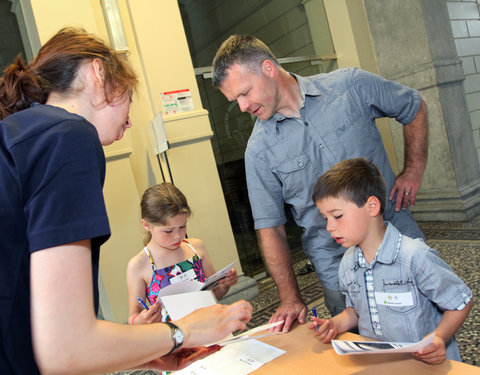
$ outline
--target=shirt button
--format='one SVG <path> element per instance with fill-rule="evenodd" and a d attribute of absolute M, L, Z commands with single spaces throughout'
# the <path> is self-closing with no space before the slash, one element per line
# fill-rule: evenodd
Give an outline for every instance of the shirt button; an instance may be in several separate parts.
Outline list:
<path fill-rule="evenodd" d="M 320 144 L 320 148 L 323 149 L 324 147 L 324 145 L 322 144 Z"/>
<path fill-rule="evenodd" d="M 298 165 L 299 167 L 303 167 L 305 165 L 301 162 L 299 162 Z"/>

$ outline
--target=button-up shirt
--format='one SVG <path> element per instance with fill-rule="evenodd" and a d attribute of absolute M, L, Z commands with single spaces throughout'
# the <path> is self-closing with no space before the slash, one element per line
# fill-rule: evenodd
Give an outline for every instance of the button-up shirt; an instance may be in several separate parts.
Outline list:
<path fill-rule="evenodd" d="M 401 234 L 392 224 L 388 223 L 386 233 L 376 256 L 376 261 L 371 264 L 359 262 L 360 247 L 353 247 L 347 250 L 340 264 L 339 275 L 340 287 L 346 298 L 346 306 L 354 308 L 359 318 L 358 325 L 359 333 L 364 336 L 385 341 L 414 342 L 419 341 L 437 327 L 443 315 L 441 311 L 463 309 L 472 297 L 472 293 L 466 285 L 440 257 L 436 251 L 419 239 L 412 239 Z M 373 279 L 373 293 L 375 300 L 379 323 L 381 327 L 381 334 L 376 333 L 369 305 L 365 273 L 371 271 Z M 447 358 L 461 361 L 455 338 L 453 337 L 447 344 Z"/>
<path fill-rule="evenodd" d="M 303 103 L 300 110 L 301 118 L 290 118 L 277 113 L 265 121 L 257 119 L 246 149 L 245 158 L 248 191 L 256 230 L 286 224 L 285 205 L 290 206 L 295 222 L 305 230 L 302 237 L 304 250 L 312 262 L 324 287 L 338 290 L 337 270 L 345 249 L 336 243 L 325 229 L 326 223 L 311 199 L 313 187 L 318 177 L 338 162 L 348 158 L 364 157 L 372 161 L 383 174 L 387 187 L 387 195 L 393 186 L 396 177 L 391 167 L 378 130 L 375 123 L 376 118 L 391 117 L 405 125 L 414 119 L 420 106 L 421 98 L 419 92 L 397 83 L 358 69 L 342 69 L 331 73 L 307 77 L 294 75 L 299 85 Z M 387 200 L 385 219 L 393 222 L 404 233 L 414 238 L 424 237 L 409 211 L 394 212 L 394 203 Z"/>

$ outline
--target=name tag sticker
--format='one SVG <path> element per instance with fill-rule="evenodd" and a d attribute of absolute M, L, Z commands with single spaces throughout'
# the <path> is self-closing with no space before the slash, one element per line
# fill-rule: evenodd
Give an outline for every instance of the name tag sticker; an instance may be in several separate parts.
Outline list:
<path fill-rule="evenodd" d="M 375 292 L 375 297 L 376 303 L 380 305 L 393 306 L 413 306 L 413 297 L 411 292 L 399 293 L 391 293 Z"/>
<path fill-rule="evenodd" d="M 191 280 L 195 279 L 196 275 L 194 269 L 191 269 L 187 271 L 170 279 L 170 283 L 172 284 L 186 280 Z"/>

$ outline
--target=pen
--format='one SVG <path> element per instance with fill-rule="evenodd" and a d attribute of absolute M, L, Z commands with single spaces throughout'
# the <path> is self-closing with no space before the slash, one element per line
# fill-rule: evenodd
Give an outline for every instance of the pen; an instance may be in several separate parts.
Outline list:
<path fill-rule="evenodd" d="M 139 303 L 147 310 L 149 310 L 149 308 L 146 304 L 141 298 L 137 296 L 136 298 Z"/>
<path fill-rule="evenodd" d="M 316 308 L 314 305 L 312 308 L 312 313 L 313 317 L 317 318 L 317 313 Z M 318 326 L 317 327 L 316 325 L 315 330 L 318 330 Z"/>

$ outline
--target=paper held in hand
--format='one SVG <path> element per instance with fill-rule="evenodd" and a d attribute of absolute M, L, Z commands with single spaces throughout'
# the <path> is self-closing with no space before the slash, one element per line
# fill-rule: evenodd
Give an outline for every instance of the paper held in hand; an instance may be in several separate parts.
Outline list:
<path fill-rule="evenodd" d="M 165 296 L 160 297 L 162 303 L 173 321 L 178 320 L 200 308 L 211 306 L 217 303 L 215 296 L 211 290 L 199 291 L 189 292 Z M 242 333 L 237 336 L 229 335 L 223 339 L 215 343 L 211 343 L 206 346 L 215 345 L 213 344 L 224 346 L 232 343 L 265 336 L 272 333 L 268 333 L 260 336 L 250 337 L 253 335 L 261 331 L 266 330 L 283 323 L 283 321 L 263 325 Z"/>
<path fill-rule="evenodd" d="M 170 295 L 183 293 L 204 290 L 209 290 L 213 289 L 218 285 L 218 281 L 223 278 L 226 277 L 227 273 L 231 270 L 236 262 L 235 260 L 224 268 L 213 275 L 206 279 L 204 283 L 195 280 L 187 279 L 174 279 L 178 280 L 167 286 L 159 290 L 158 296 L 160 297 Z"/>
<path fill-rule="evenodd" d="M 381 353 L 385 354 L 396 353 L 417 352 L 422 348 L 433 342 L 435 334 L 434 332 L 419 342 L 414 343 L 392 342 L 370 341 L 356 341 L 336 340 L 332 340 L 332 344 L 337 354 L 342 355 L 351 354 L 349 355 L 370 354 L 377 354 Z"/>

